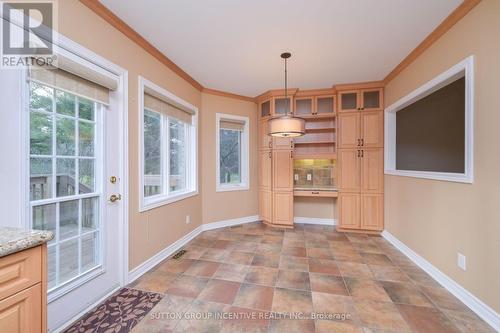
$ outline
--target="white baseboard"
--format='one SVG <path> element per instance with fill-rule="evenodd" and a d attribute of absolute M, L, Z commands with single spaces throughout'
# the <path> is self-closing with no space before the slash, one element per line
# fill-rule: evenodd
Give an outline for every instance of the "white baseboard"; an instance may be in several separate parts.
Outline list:
<path fill-rule="evenodd" d="M 336 225 L 336 220 L 334 219 L 319 218 L 305 217 L 295 217 L 294 219 L 294 223 L 304 224 L 308 224 L 327 225 Z"/>
<path fill-rule="evenodd" d="M 190 232 L 181 238 L 159 252 L 144 262 L 130 271 L 129 271 L 127 283 L 131 283 L 138 278 L 169 256 L 173 254 L 194 238 L 199 235 L 202 231 L 202 226 L 198 226 Z"/>
<path fill-rule="evenodd" d="M 495 329 L 500 332 L 500 315 L 494 310 L 479 299 L 460 285 L 407 246 L 394 236 L 384 229 L 382 236 L 428 274 L 467 306 L 480 317 Z"/>
<path fill-rule="evenodd" d="M 249 223 L 260 221 L 260 219 L 259 215 L 253 215 L 255 216 L 250 216 L 239 218 L 231 219 L 215 222 L 203 224 L 201 226 L 203 231 L 211 230 L 226 227 Z"/>
<path fill-rule="evenodd" d="M 247 223 L 256 222 L 260 220 L 258 215 L 226 220 L 204 224 L 200 225 L 184 236 L 159 252 L 141 264 L 130 271 L 128 275 L 128 279 L 127 284 L 132 282 L 144 274 L 162 261 L 176 252 L 184 246 L 190 241 L 204 231 L 216 229 L 231 226 Z"/>

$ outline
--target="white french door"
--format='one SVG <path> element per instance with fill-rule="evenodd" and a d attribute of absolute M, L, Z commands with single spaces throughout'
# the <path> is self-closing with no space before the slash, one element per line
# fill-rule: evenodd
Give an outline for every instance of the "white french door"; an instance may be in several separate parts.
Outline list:
<path fill-rule="evenodd" d="M 116 141 L 121 135 L 117 121 L 120 116 L 117 109 L 55 87 L 31 81 L 28 85 L 27 112 L 29 116 L 29 209 L 28 214 L 31 228 L 53 231 L 55 238 L 48 243 L 48 329 L 56 329 L 119 286 L 121 274 L 119 228 L 120 206 L 119 145 Z M 113 202 L 108 199 L 115 194 Z"/>

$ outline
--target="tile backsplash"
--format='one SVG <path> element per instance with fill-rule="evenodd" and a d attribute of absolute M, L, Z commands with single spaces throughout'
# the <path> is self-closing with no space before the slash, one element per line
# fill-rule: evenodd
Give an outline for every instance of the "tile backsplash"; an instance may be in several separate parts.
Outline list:
<path fill-rule="evenodd" d="M 323 189 L 327 190 L 336 189 L 335 168 L 336 164 L 336 160 L 332 159 L 299 159 L 294 161 L 294 188 L 315 189 L 319 190 Z"/>

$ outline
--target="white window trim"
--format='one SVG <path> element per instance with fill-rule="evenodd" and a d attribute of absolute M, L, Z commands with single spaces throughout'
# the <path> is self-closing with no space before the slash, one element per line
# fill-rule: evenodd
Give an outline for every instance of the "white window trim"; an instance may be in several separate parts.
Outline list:
<path fill-rule="evenodd" d="M 454 182 L 469 183 L 473 183 L 473 125 L 474 103 L 474 90 L 473 69 L 474 61 L 473 54 L 462 61 L 418 88 L 385 109 L 385 174 L 390 175 L 429 179 Z M 429 95 L 460 77 L 465 72 L 465 168 L 464 173 L 431 172 L 427 171 L 422 171 L 400 170 L 396 169 L 396 113 L 411 104 Z"/>
<path fill-rule="evenodd" d="M 139 187 L 140 191 L 139 200 L 139 211 L 142 212 L 179 201 L 199 194 L 198 185 L 198 108 L 182 99 L 170 92 L 139 75 L 138 95 L 139 123 Z M 144 116 L 144 92 L 145 86 L 156 92 L 174 104 L 182 106 L 194 112 L 192 117 L 193 121 L 192 129 L 189 132 L 189 145 L 186 146 L 186 152 L 188 159 L 186 186 L 185 190 L 169 193 L 167 188 L 167 194 L 161 194 L 149 197 L 144 197 L 144 134 L 143 130 Z M 162 168 L 163 184 L 164 187 L 169 173 L 163 170 L 168 170 L 168 168 L 168 156 L 162 157 L 167 163 L 164 163 Z M 168 136 L 168 132 L 162 131 L 164 133 Z"/>
<path fill-rule="evenodd" d="M 220 113 L 216 113 L 216 129 L 215 133 L 216 151 L 216 157 L 215 161 L 216 165 L 216 192 L 239 191 L 249 190 L 249 118 L 247 117 Z M 244 128 L 241 134 L 241 173 L 241 182 L 237 184 L 220 184 L 220 134 L 219 136 L 220 129 L 220 119 L 230 119 L 244 122 Z"/>

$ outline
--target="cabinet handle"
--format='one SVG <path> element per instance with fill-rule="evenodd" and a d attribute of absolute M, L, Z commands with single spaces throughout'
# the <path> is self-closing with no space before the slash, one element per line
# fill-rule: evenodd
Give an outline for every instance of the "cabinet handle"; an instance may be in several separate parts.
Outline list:
<path fill-rule="evenodd" d="M 272 141 L 271 140 L 273 139 L 270 139 L 269 144 L 268 143 L 269 148 L 272 148 Z"/>
<path fill-rule="evenodd" d="M 269 158 L 272 158 L 272 154 L 273 153 L 269 152 Z"/>
<path fill-rule="evenodd" d="M 319 191 L 313 191 L 310 193 L 315 194 L 319 194 Z"/>
<path fill-rule="evenodd" d="M 290 152 L 290 158 L 294 159 L 293 158 L 293 152 Z"/>
<path fill-rule="evenodd" d="M 361 157 L 364 157 L 364 150 L 361 150 Z"/>
<path fill-rule="evenodd" d="M 364 146 L 364 138 L 362 138 L 361 141 L 361 146 Z"/>
<path fill-rule="evenodd" d="M 357 157 L 361 157 L 360 153 L 361 154 L 360 152 L 362 151 L 358 150 L 357 151 Z"/>
<path fill-rule="evenodd" d="M 357 145 L 358 147 L 362 144 L 360 144 L 360 139 L 357 139 Z"/>
<path fill-rule="evenodd" d="M 290 143 L 290 147 L 293 148 L 294 148 L 294 143 L 292 140 Z"/>

